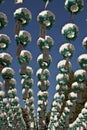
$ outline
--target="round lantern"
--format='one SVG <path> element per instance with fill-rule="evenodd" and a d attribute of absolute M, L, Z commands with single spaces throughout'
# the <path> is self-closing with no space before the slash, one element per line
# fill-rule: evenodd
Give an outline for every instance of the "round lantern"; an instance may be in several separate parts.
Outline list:
<path fill-rule="evenodd" d="M 59 61 L 57 66 L 60 72 L 64 74 L 65 72 L 66 74 L 70 72 L 71 68 L 72 65 L 71 65 L 70 61 L 62 60 L 60 62 Z"/>
<path fill-rule="evenodd" d="M 9 87 L 10 89 L 14 89 L 16 85 L 16 80 L 13 78 L 11 78 L 9 84 L 10 86 Z"/>
<path fill-rule="evenodd" d="M 67 74 L 59 74 L 56 76 L 56 80 L 59 85 L 67 85 L 69 77 Z"/>
<path fill-rule="evenodd" d="M 43 86 L 41 81 L 38 81 L 37 85 L 41 91 L 43 89 L 44 90 L 48 90 L 49 86 L 50 86 L 50 82 L 48 80 L 44 80 L 46 81 L 42 81 L 44 82 L 44 86 Z M 43 88 L 42 89 L 42 87 L 43 87 Z"/>
<path fill-rule="evenodd" d="M 74 82 L 73 84 L 72 82 L 71 88 L 72 86 L 72 91 L 74 91 L 76 93 L 82 91 L 83 89 L 81 85 L 82 84 L 77 83 L 79 82 Z"/>
<path fill-rule="evenodd" d="M 6 67 L 10 65 L 12 61 L 12 58 L 10 54 L 3 52 L 4 53 L 0 53 L 0 64 L 3 66 L 1 67 Z"/>
<path fill-rule="evenodd" d="M 24 30 L 21 30 L 18 35 L 15 35 L 15 38 L 18 46 L 19 43 L 23 45 L 24 46 L 26 46 L 30 41 L 31 43 L 31 37 L 30 33 Z"/>
<path fill-rule="evenodd" d="M 78 61 L 82 69 L 83 69 L 87 70 L 87 54 L 83 54 L 78 57 Z"/>
<path fill-rule="evenodd" d="M 32 86 L 34 83 L 33 79 L 25 79 L 22 84 L 24 88 L 29 88 L 27 89 L 32 88 Z"/>
<path fill-rule="evenodd" d="M 60 46 L 59 51 L 59 52 L 63 57 L 63 58 L 67 59 L 65 58 L 71 58 L 73 55 L 75 49 L 73 45 L 70 43 L 64 43 L 64 44 Z"/>
<path fill-rule="evenodd" d="M 49 56 L 48 62 L 44 61 L 43 58 L 43 54 L 40 54 L 37 59 L 37 61 L 42 69 L 45 69 L 49 67 L 51 62 L 52 62 L 52 59 L 50 55 Z"/>
<path fill-rule="evenodd" d="M 70 109 L 73 105 L 73 103 L 69 100 L 66 101 L 66 106 Z"/>
<path fill-rule="evenodd" d="M 87 48 L 87 37 L 85 37 L 82 42 L 82 44 L 86 50 Z"/>
<path fill-rule="evenodd" d="M 50 75 L 50 73 L 48 69 L 44 69 L 44 70 L 40 68 L 37 72 L 36 75 L 38 78 L 38 79 L 42 81 L 43 80 L 47 80 Z"/>
<path fill-rule="evenodd" d="M 5 67 L 2 71 L 1 73 L 3 78 L 5 79 L 6 78 L 11 78 L 9 79 L 13 78 L 14 74 L 14 70 L 13 69 L 9 67 Z"/>
<path fill-rule="evenodd" d="M 12 107 L 13 106 L 17 106 L 19 102 L 19 98 L 15 96 L 14 98 L 10 98 L 9 101 Z"/>
<path fill-rule="evenodd" d="M 17 89 L 13 88 L 15 89 L 11 89 L 11 91 L 9 88 L 8 93 L 8 97 L 10 98 L 14 98 L 17 94 Z"/>
<path fill-rule="evenodd" d="M 6 14 L 5 14 L 1 12 L 0 13 L 0 29 L 4 28 L 8 23 L 8 20 Z"/>
<path fill-rule="evenodd" d="M 17 20 L 21 21 L 22 26 L 23 25 L 27 25 L 32 18 L 31 12 L 26 8 L 20 8 L 16 9 L 16 11 L 14 12 L 14 16 L 15 20 Z"/>
<path fill-rule="evenodd" d="M 10 43 L 11 42 L 9 37 L 8 36 L 4 34 L 0 34 L 0 51 L 2 49 L 6 49 Z"/>
<path fill-rule="evenodd" d="M 22 50 L 19 57 L 18 58 L 20 64 L 24 63 L 28 63 L 32 58 L 32 56 L 30 52 L 26 50 Z"/>
<path fill-rule="evenodd" d="M 77 70 L 76 70 L 74 74 L 75 78 L 78 83 L 82 83 L 83 82 L 87 79 L 86 72 L 85 70 L 81 69 Z"/>
<path fill-rule="evenodd" d="M 41 24 L 45 25 L 46 27 L 46 29 L 50 29 L 53 25 L 55 21 L 55 16 L 52 12 L 48 10 L 43 10 L 45 11 L 40 12 L 38 16 L 37 17 L 37 21 Z"/>
<path fill-rule="evenodd" d="M 33 91 L 34 90 L 30 89 L 28 91 L 27 97 L 30 98 L 33 96 Z"/>
<path fill-rule="evenodd" d="M 70 93 L 69 93 L 68 97 L 70 101 L 76 101 L 77 99 L 77 93 L 72 92 Z"/>
<path fill-rule="evenodd" d="M 48 97 L 48 92 L 47 91 L 41 92 L 43 91 L 39 91 L 37 95 L 40 101 L 41 100 L 46 101 Z"/>
<path fill-rule="evenodd" d="M 41 37 L 40 36 L 37 42 L 38 45 L 41 51 L 42 51 L 46 48 L 50 50 L 54 43 L 53 39 L 49 36 L 45 36 L 45 39 Z"/>
<path fill-rule="evenodd" d="M 75 13 L 73 14 L 79 13 L 82 9 L 84 5 L 84 1 L 82 0 L 66 0 L 65 3 L 65 8 L 71 13 Z"/>
<path fill-rule="evenodd" d="M 66 93 L 67 89 L 68 91 L 68 86 L 66 85 L 61 85 L 57 84 L 56 87 L 56 91 L 60 93 L 61 94 Z"/>
<path fill-rule="evenodd" d="M 79 30 L 77 26 L 78 25 L 76 25 L 72 23 L 67 23 L 69 24 L 66 24 L 63 26 L 61 31 L 62 35 L 64 35 L 65 38 L 70 41 L 71 40 L 77 39 L 76 38 L 78 34 Z"/>

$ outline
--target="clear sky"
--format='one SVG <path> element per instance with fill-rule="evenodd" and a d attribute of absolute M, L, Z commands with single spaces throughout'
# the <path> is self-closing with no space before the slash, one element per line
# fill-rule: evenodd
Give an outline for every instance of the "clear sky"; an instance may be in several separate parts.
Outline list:
<path fill-rule="evenodd" d="M 11 41 L 11 43 L 6 51 L 6 52 L 10 53 L 13 58 L 13 60 L 11 66 L 14 70 L 15 71 L 15 75 L 14 78 L 16 78 L 17 82 L 17 86 L 16 86 L 18 91 L 18 95 L 20 99 L 20 103 L 23 107 L 22 95 L 21 94 L 21 89 L 22 87 L 20 83 L 21 77 L 18 72 L 20 68 L 20 66 L 17 59 L 16 54 L 17 45 L 15 40 L 14 33 L 15 20 L 14 19 L 13 14 L 17 8 L 18 9 L 20 7 L 25 7 L 31 11 L 32 15 L 32 19 L 28 25 L 26 27 L 22 28 L 30 33 L 32 37 L 32 39 L 31 43 L 27 45 L 26 49 L 30 51 L 32 55 L 32 61 L 30 61 L 29 66 L 31 66 L 33 68 L 34 72 L 32 76 L 33 80 L 34 78 L 34 83 L 33 87 L 35 100 L 35 105 L 37 108 L 37 93 L 39 89 L 38 89 L 37 85 L 37 81 L 36 72 L 39 68 L 39 66 L 37 62 L 37 58 L 41 52 L 38 47 L 37 45 L 37 41 L 39 37 L 39 32 L 40 26 L 38 22 L 37 21 L 37 17 L 40 12 L 44 10 L 45 4 L 43 1 L 44 0 L 22 0 L 25 1 L 21 4 L 17 5 L 14 4 L 14 0 L 4 0 L 6 1 L 2 4 L 0 4 L 0 12 L 2 12 L 6 14 L 8 18 L 9 23 L 8 24 L 4 29 L 0 30 L 0 33 L 6 34 L 10 37 Z M 70 14 L 66 9 L 65 11 L 64 4 L 65 0 L 54 0 L 48 4 L 48 10 L 49 10 L 55 14 L 56 18 L 56 20 L 54 26 L 49 30 L 48 30 L 46 34 L 50 36 L 54 39 L 54 45 L 51 50 L 50 53 L 50 54 L 52 57 L 52 62 L 49 68 L 50 74 L 51 74 L 49 78 L 50 84 L 51 84 L 49 89 L 48 108 L 50 108 L 51 101 L 53 100 L 53 96 L 55 92 L 56 80 L 56 75 L 59 73 L 57 67 L 57 63 L 64 58 L 59 54 L 59 48 L 62 44 L 66 42 L 66 40 L 63 35 L 62 37 L 61 30 L 62 26 L 66 25 L 65 24 L 70 22 Z M 72 66 L 72 70 L 76 70 L 76 69 L 80 68 L 80 67 L 77 61 L 77 57 L 81 54 L 83 53 L 87 53 L 85 49 L 82 46 L 82 41 L 85 36 L 87 36 L 87 1 L 85 0 L 84 1 L 84 9 L 78 14 L 74 16 L 74 23 L 78 26 L 79 30 L 79 34 L 75 41 L 71 42 L 74 46 L 75 47 L 75 51 L 74 55 L 71 60 Z"/>

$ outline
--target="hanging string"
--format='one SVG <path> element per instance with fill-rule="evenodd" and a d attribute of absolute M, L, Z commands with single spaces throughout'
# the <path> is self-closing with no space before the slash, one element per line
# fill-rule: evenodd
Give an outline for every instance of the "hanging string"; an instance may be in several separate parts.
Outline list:
<path fill-rule="evenodd" d="M 72 23 L 74 23 L 74 14 L 72 12 L 70 18 Z"/>
<path fill-rule="evenodd" d="M 47 10 L 47 7 L 49 3 L 49 0 L 47 0 L 47 1 L 45 5 L 45 9 Z"/>

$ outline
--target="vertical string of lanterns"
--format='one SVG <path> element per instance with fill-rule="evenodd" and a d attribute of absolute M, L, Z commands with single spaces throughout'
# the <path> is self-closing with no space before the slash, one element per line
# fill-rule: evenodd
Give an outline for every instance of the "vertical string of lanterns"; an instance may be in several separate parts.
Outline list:
<path fill-rule="evenodd" d="M 50 64 L 52 61 L 51 55 L 49 53 L 54 43 L 53 39 L 49 36 L 46 35 L 46 30 L 51 28 L 53 25 L 55 21 L 55 16 L 52 12 L 47 9 L 48 3 L 52 0 L 44 0 L 45 4 L 46 2 L 45 9 L 45 10 L 40 12 L 38 16 L 37 15 L 37 20 L 40 24 L 40 36 L 37 42 L 38 46 L 40 49 L 42 53 L 42 54 L 39 55 L 37 59 L 38 65 L 39 63 L 40 68 L 37 72 L 36 74 L 38 78 L 38 81 L 37 86 L 39 87 L 38 98 L 38 110 L 37 108 L 38 128 L 40 130 L 44 130 L 46 127 L 46 121 L 45 123 L 46 115 L 46 111 L 47 103 L 48 93 L 47 91 L 50 85 L 50 83 L 48 79 L 48 78 L 50 74 L 49 70 L 48 69 L 50 65 Z"/>
<path fill-rule="evenodd" d="M 34 82 L 32 78 L 33 71 L 31 67 L 28 66 L 29 63 L 32 58 L 32 57 L 31 53 L 27 50 L 24 50 L 24 49 L 31 41 L 31 36 L 29 32 L 24 30 L 21 30 L 22 26 L 28 25 L 28 24 L 32 18 L 31 12 L 26 8 L 18 8 L 14 13 L 14 17 L 16 21 L 15 32 L 15 37 L 17 45 L 17 48 L 16 55 L 18 59 L 19 63 L 21 66 L 21 68 L 19 72 L 21 76 L 22 92 L 23 96 L 23 100 L 25 104 L 25 108 L 23 108 L 23 117 L 26 124 L 26 128 L 30 130 L 33 129 L 34 129 L 34 119 L 35 114 L 34 107 L 34 102 L 32 86 L 34 83 Z M 31 125 L 32 123 L 33 125 Z"/>

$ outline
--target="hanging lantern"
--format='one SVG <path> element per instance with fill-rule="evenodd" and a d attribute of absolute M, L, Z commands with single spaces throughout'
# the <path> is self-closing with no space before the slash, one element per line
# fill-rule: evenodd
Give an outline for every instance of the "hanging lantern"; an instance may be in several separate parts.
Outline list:
<path fill-rule="evenodd" d="M 69 93 L 68 97 L 71 102 L 73 101 L 77 101 L 77 93 L 72 92 L 70 93 Z"/>
<path fill-rule="evenodd" d="M 45 25 L 46 27 L 46 29 L 50 29 L 53 25 L 55 21 L 55 16 L 51 11 L 47 10 L 43 11 L 40 13 L 39 14 L 37 17 L 37 21 L 41 24 Z"/>
<path fill-rule="evenodd" d="M 62 45 L 61 46 L 59 49 L 59 53 L 64 57 L 62 58 L 68 59 L 66 58 L 71 58 L 73 55 L 75 49 L 73 45 L 70 43 L 66 43 Z"/>
<path fill-rule="evenodd" d="M 26 72 L 26 67 L 29 62 L 32 58 L 32 56 L 30 52 L 26 50 L 22 50 L 19 57 L 18 56 L 18 60 L 21 65 L 20 75 L 21 74 L 25 74 Z"/>
<path fill-rule="evenodd" d="M 76 38 L 77 36 L 79 31 L 77 25 L 76 25 L 72 23 L 67 23 L 69 24 L 66 24 L 63 26 L 61 31 L 62 35 L 64 35 L 65 38 L 70 41 L 71 40 L 77 39 Z"/>
<path fill-rule="evenodd" d="M 0 13 L 0 29 L 4 28 L 8 23 L 8 20 L 6 14 L 5 14 L 1 12 Z"/>
<path fill-rule="evenodd" d="M 9 88 L 8 93 L 8 97 L 10 98 L 14 98 L 17 94 L 17 89 L 13 88 L 15 89 L 11 89 L 11 91 Z"/>
<path fill-rule="evenodd" d="M 58 92 L 56 94 L 55 92 L 54 99 L 56 102 L 63 102 L 64 98 L 65 100 L 65 95 L 63 94 L 60 95 Z"/>
<path fill-rule="evenodd" d="M 19 98 L 15 96 L 14 98 L 10 98 L 9 101 L 11 106 L 17 106 L 19 102 Z"/>
<path fill-rule="evenodd" d="M 9 78 L 9 79 L 13 78 L 14 74 L 14 70 L 13 69 L 9 67 L 5 67 L 2 71 L 1 73 L 3 78 L 4 79 Z"/>
<path fill-rule="evenodd" d="M 70 77 L 66 74 L 59 74 L 56 76 L 56 80 L 59 85 L 67 85 L 69 78 Z"/>
<path fill-rule="evenodd" d="M 22 81 L 24 82 L 21 82 L 24 88 L 28 88 L 28 89 L 32 88 L 32 86 L 34 83 L 33 79 L 26 79 L 24 80 Z"/>
<path fill-rule="evenodd" d="M 76 93 L 83 91 L 83 87 L 80 83 L 76 82 L 74 82 L 74 84 L 73 82 L 71 86 L 72 90 L 73 91 Z"/>
<path fill-rule="evenodd" d="M 74 74 L 75 78 L 78 83 L 82 83 L 87 79 L 86 72 L 85 70 L 81 69 L 77 70 L 76 70 Z"/>
<path fill-rule="evenodd" d="M 41 51 L 42 51 L 46 48 L 48 48 L 49 52 L 54 43 L 53 39 L 49 36 L 45 36 L 45 39 L 41 37 L 40 36 L 37 42 L 38 45 Z"/>
<path fill-rule="evenodd" d="M 73 103 L 69 100 L 66 101 L 66 106 L 70 109 L 72 106 L 73 108 Z"/>
<path fill-rule="evenodd" d="M 87 70 L 87 54 L 83 54 L 78 57 L 78 61 L 82 69 L 83 69 Z"/>
<path fill-rule="evenodd" d="M 44 68 L 45 69 L 49 67 L 51 62 L 52 62 L 52 59 L 50 55 L 49 56 L 48 62 L 44 61 L 43 58 L 43 54 L 40 54 L 37 59 L 37 61 L 42 69 Z"/>
<path fill-rule="evenodd" d="M 68 91 L 68 86 L 66 85 L 61 85 L 57 84 L 56 87 L 56 91 L 60 93 L 61 94 L 66 93 L 67 89 Z"/>
<path fill-rule="evenodd" d="M 0 70 L 1 72 L 3 68 L 9 66 L 11 64 L 12 60 L 12 58 L 10 54 L 3 52 L 4 53 L 0 53 Z"/>
<path fill-rule="evenodd" d="M 66 73 L 66 74 L 70 73 L 71 67 L 72 66 L 70 62 L 71 61 L 67 62 L 66 60 L 61 60 L 58 64 L 57 66 L 60 72 L 64 74 Z"/>
<path fill-rule="evenodd" d="M 43 91 L 39 91 L 37 95 L 40 101 L 41 100 L 46 101 L 48 97 L 48 92 L 47 91 L 41 92 Z"/>
<path fill-rule="evenodd" d="M 47 80 L 46 80 L 42 82 L 40 81 L 38 81 L 37 85 L 41 91 L 45 91 L 48 90 L 49 86 L 50 86 L 50 82 Z"/>
<path fill-rule="evenodd" d="M 0 34 L 0 51 L 2 49 L 6 49 L 10 43 L 11 42 L 9 37 L 8 36 L 4 34 Z"/>
<path fill-rule="evenodd" d="M 9 87 L 10 89 L 14 89 L 16 85 L 16 80 L 13 78 L 11 78 L 9 83 Z"/>
<path fill-rule="evenodd" d="M 27 25 L 30 21 L 32 18 L 31 12 L 26 8 L 18 8 L 14 13 L 14 17 L 16 21 L 15 32 L 15 34 L 19 34 L 19 32 L 21 28 L 21 26 Z"/>
<path fill-rule="evenodd" d="M 49 70 L 48 69 L 44 69 L 44 70 L 40 68 L 37 72 L 36 75 L 38 78 L 38 80 L 42 80 L 40 81 L 47 80 L 49 78 L 50 74 Z"/>
<path fill-rule="evenodd" d="M 18 35 L 15 35 L 15 38 L 18 46 L 17 51 L 17 56 L 19 56 L 23 47 L 24 47 L 31 41 L 31 37 L 30 33 L 24 30 L 21 30 Z"/>
<path fill-rule="evenodd" d="M 33 91 L 34 90 L 30 89 L 28 91 L 27 97 L 30 98 L 33 96 Z"/>
<path fill-rule="evenodd" d="M 87 37 L 85 37 L 82 42 L 82 44 L 86 50 L 87 48 Z"/>
<path fill-rule="evenodd" d="M 73 14 L 79 13 L 82 9 L 84 5 L 84 1 L 82 0 L 66 0 L 65 3 L 65 8 L 71 13 L 75 13 Z"/>

